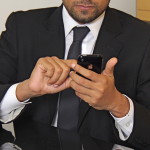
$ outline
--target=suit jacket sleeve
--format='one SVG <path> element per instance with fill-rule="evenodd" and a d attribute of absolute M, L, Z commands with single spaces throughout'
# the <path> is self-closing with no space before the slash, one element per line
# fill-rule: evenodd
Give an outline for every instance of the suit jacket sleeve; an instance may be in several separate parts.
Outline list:
<path fill-rule="evenodd" d="M 138 148 L 143 149 L 145 150 L 150 148 L 150 40 L 148 44 L 147 44 L 145 53 L 141 64 L 140 70 L 138 74 L 138 83 L 136 91 L 137 92 L 136 97 L 136 101 L 133 101 L 135 110 L 134 111 L 134 121 L 133 132 L 132 132 L 128 141 L 129 143 Z"/>
<path fill-rule="evenodd" d="M 7 31 L 2 32 L 2 34 L 0 40 L 0 66 L 1 64 L 0 71 L 0 102 L 10 86 L 14 83 L 15 83 L 16 76 L 17 70 L 16 68 L 17 64 L 17 44 L 16 40 L 17 36 L 16 29 L 15 16 L 12 14 L 11 14 L 7 21 L 6 25 Z"/>

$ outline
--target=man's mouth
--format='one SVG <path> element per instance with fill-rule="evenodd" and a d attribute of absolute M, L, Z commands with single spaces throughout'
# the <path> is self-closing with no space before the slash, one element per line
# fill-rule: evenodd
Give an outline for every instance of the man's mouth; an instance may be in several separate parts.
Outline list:
<path fill-rule="evenodd" d="M 76 7 L 82 10 L 87 10 L 92 9 L 96 6 L 92 5 L 89 5 L 77 4 Z"/>

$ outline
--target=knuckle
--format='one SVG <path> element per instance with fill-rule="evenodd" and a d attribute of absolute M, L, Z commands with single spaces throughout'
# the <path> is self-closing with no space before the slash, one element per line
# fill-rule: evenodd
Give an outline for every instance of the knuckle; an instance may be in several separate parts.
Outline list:
<path fill-rule="evenodd" d="M 50 57 L 53 59 L 58 59 L 58 57 L 54 56 Z"/>
<path fill-rule="evenodd" d="M 62 72 L 62 68 L 57 68 L 56 71 L 56 73 L 61 74 Z"/>
<path fill-rule="evenodd" d="M 55 84 L 60 85 L 64 82 L 64 79 L 60 78 L 62 79 L 58 79 Z"/>
<path fill-rule="evenodd" d="M 103 78 L 102 81 L 103 84 L 108 84 L 108 80 L 105 78 Z"/>
<path fill-rule="evenodd" d="M 78 80 L 81 85 L 86 85 L 86 81 L 84 79 L 80 78 Z"/>
<path fill-rule="evenodd" d="M 102 95 L 105 93 L 105 89 L 103 88 L 99 88 L 98 90 L 100 94 L 97 94 L 97 96 L 100 95 L 101 94 Z M 99 97 L 100 97 L 101 96 L 99 96 Z"/>
<path fill-rule="evenodd" d="M 74 81 L 71 81 L 70 84 L 70 85 L 73 89 L 74 85 Z"/>
<path fill-rule="evenodd" d="M 43 62 L 44 58 L 42 57 L 38 59 L 38 62 Z"/>
<path fill-rule="evenodd" d="M 88 71 L 87 76 L 87 77 L 91 79 L 93 77 L 93 73 L 90 71 Z"/>
<path fill-rule="evenodd" d="M 78 63 L 77 62 L 77 60 L 73 59 L 72 62 L 74 64 Z"/>
<path fill-rule="evenodd" d="M 78 86 L 75 86 L 75 91 L 78 91 L 76 92 L 80 91 L 80 88 Z"/>
<path fill-rule="evenodd" d="M 64 69 L 64 72 L 69 72 L 70 70 L 70 68 L 68 67 L 64 67 L 63 71 Z"/>
<path fill-rule="evenodd" d="M 53 71 L 52 70 L 48 70 L 45 75 L 50 78 L 53 76 Z"/>
<path fill-rule="evenodd" d="M 49 66 L 48 70 L 51 72 L 54 72 L 55 70 L 56 69 L 52 66 Z"/>
<path fill-rule="evenodd" d="M 101 98 L 101 94 L 96 94 L 95 98 L 97 101 Z"/>
<path fill-rule="evenodd" d="M 48 60 L 52 58 L 47 56 L 43 59 L 45 59 Z"/>
<path fill-rule="evenodd" d="M 96 106 L 97 102 L 97 99 L 93 99 L 91 103 L 92 106 Z"/>

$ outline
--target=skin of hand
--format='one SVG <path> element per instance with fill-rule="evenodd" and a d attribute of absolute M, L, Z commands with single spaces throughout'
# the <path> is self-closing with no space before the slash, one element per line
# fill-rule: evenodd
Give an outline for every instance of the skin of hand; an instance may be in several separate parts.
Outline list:
<path fill-rule="evenodd" d="M 52 57 L 48 57 L 40 58 L 37 62 L 31 74 L 30 78 L 24 81 L 19 84 L 18 85 L 16 89 L 16 95 L 19 101 L 23 101 L 30 98 L 35 97 L 37 97 L 46 94 L 52 94 L 57 93 L 65 89 L 70 87 L 70 84 L 71 78 L 69 77 L 68 76 L 70 72 L 71 64 L 75 64 L 77 63 L 76 60 L 63 60 L 54 56 Z"/>
<path fill-rule="evenodd" d="M 71 81 L 70 85 L 75 91 L 77 96 L 83 100 L 87 103 L 94 108 L 98 110 L 107 110 L 111 112 L 114 116 L 119 118 L 125 116 L 129 111 L 130 107 L 128 99 L 117 90 L 115 86 L 114 76 L 113 71 L 114 73 L 114 68 L 117 63 L 117 58 L 111 58 L 107 63 L 105 68 L 104 71 L 100 74 L 98 74 L 90 70 L 86 69 L 81 66 L 77 64 L 73 64 L 71 65 L 74 70 L 70 72 Z M 84 76 L 85 77 L 82 77 L 79 75 L 75 73 L 77 72 Z"/>

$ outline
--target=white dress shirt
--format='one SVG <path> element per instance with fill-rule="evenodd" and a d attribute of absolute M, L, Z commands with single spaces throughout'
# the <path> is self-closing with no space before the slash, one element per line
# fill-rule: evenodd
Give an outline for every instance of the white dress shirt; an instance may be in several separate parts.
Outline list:
<path fill-rule="evenodd" d="M 79 24 L 70 16 L 64 6 L 63 8 L 62 15 L 64 24 L 65 32 L 65 36 L 66 46 L 64 59 L 65 58 L 66 60 L 69 49 L 70 46 L 73 41 L 73 33 L 72 29 L 76 26 L 87 26 L 90 30 L 90 31 L 86 37 L 84 39 L 82 43 L 82 54 L 92 54 L 93 52 L 97 37 L 103 21 L 105 14 L 105 12 L 98 18 L 92 22 L 83 25 Z M 13 84 L 8 90 L 0 104 L 0 120 L 5 123 L 9 122 L 16 118 L 16 116 L 18 116 L 23 108 L 24 108 L 26 104 L 30 104 L 28 103 L 26 103 L 28 100 L 26 102 L 19 102 L 16 97 L 16 88 L 18 84 Z M 134 118 L 134 108 L 132 100 L 128 97 L 127 97 L 130 103 L 130 109 L 128 113 L 125 117 L 119 118 L 117 118 L 112 115 L 115 121 L 115 125 L 118 130 L 119 134 L 121 140 L 127 140 L 131 133 L 133 128 Z M 57 115 L 56 117 L 55 123 L 57 127 Z"/>

